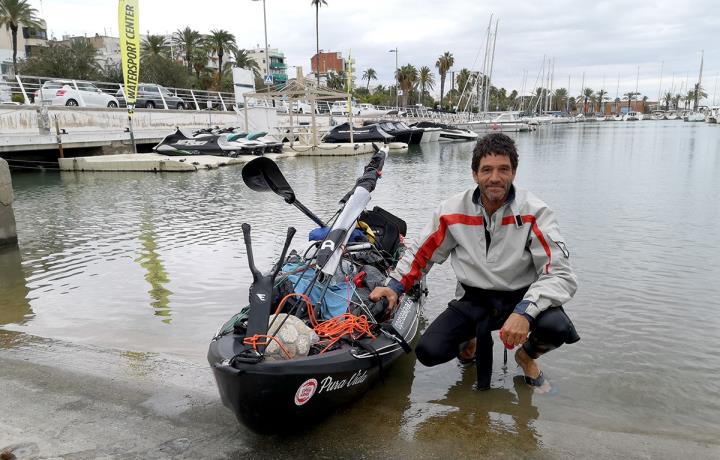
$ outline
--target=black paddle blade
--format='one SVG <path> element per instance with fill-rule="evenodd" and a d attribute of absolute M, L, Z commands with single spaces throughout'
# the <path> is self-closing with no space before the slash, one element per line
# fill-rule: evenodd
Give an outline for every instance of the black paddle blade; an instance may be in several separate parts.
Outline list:
<path fill-rule="evenodd" d="M 259 192 L 272 191 L 280 196 L 289 204 L 295 203 L 295 194 L 275 162 L 268 158 L 264 157 L 259 157 L 252 160 L 245 165 L 242 170 L 242 177 L 245 184 L 251 189 Z"/>

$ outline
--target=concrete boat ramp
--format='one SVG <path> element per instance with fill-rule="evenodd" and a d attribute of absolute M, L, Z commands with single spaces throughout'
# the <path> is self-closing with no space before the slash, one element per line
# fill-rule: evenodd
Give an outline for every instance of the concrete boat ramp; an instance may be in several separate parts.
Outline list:
<path fill-rule="evenodd" d="M 191 172 L 201 170 L 216 169 L 223 166 L 241 165 L 256 157 L 252 155 L 243 155 L 235 158 L 207 155 L 179 156 L 171 156 L 154 153 L 143 153 L 139 154 L 125 154 L 90 156 L 59 159 L 59 169 L 66 171 L 95 172 L 107 171 L 145 172 Z M 283 153 L 263 155 L 272 159 L 297 156 L 351 156 L 369 153 L 373 152 L 372 143 L 357 143 L 355 144 L 321 144 L 317 146 L 300 145 L 286 146 Z"/>

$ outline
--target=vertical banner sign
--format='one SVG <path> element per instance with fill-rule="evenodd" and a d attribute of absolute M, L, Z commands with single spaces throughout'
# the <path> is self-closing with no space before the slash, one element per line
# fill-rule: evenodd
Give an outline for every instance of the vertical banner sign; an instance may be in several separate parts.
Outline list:
<path fill-rule="evenodd" d="M 118 11 L 118 16 L 120 36 L 120 44 L 122 68 L 124 80 L 124 94 L 127 107 L 131 140 L 133 145 L 134 152 L 137 153 L 132 124 L 132 117 L 137 97 L 137 93 L 139 80 L 140 60 L 139 6 L 139 0 L 119 0 Z"/>

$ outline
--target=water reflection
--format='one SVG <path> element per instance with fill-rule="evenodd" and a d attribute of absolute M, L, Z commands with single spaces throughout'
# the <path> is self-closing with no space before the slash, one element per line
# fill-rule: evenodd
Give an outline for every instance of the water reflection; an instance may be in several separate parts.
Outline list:
<path fill-rule="evenodd" d="M 9 245 L 0 247 L 0 290 L 0 325 L 11 324 L 22 324 L 32 317 L 33 313 L 28 298 L 29 290 L 27 287 L 26 277 L 22 265 L 22 259 L 20 249 L 15 245 Z"/>
<path fill-rule="evenodd" d="M 533 423 L 539 416 L 538 408 L 532 403 L 533 392 L 524 382 L 522 376 L 516 376 L 513 380 L 514 392 L 506 388 L 496 388 L 481 392 L 474 390 L 475 372 L 472 367 L 462 371 L 461 379 L 449 388 L 444 398 L 423 403 L 416 403 L 405 412 L 402 429 L 404 437 L 413 440 L 432 443 L 437 440 L 446 440 L 453 437 L 460 439 L 472 439 L 479 449 L 485 449 L 489 452 L 496 450 L 498 444 L 506 444 L 510 441 L 518 451 L 529 454 L 539 449 L 539 436 Z M 419 415 L 417 408 L 422 408 Z"/>
<path fill-rule="evenodd" d="M 150 304 L 154 310 L 154 315 L 162 318 L 162 322 L 166 324 L 171 324 L 171 313 L 169 305 L 169 298 L 172 292 L 165 287 L 169 280 L 167 272 L 158 252 L 158 245 L 156 241 L 156 233 L 154 225 L 148 212 L 144 212 L 145 215 L 141 224 L 141 230 L 138 238 L 142 244 L 140 255 L 135 261 L 139 263 L 146 271 L 145 280 L 150 284 L 151 288 L 148 292 L 153 300 Z"/>

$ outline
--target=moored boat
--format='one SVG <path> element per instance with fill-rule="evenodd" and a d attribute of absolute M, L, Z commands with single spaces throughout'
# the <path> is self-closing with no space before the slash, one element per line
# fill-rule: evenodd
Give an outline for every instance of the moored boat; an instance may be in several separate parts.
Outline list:
<path fill-rule="evenodd" d="M 248 163 L 243 170 L 243 181 L 255 191 L 273 191 L 301 210 L 325 230 L 302 256 L 294 251 L 285 257 L 295 229 L 290 228 L 278 263 L 268 274 L 262 275 L 254 265 L 249 225 L 243 224 L 249 266 L 253 276 L 248 306 L 222 326 L 210 343 L 208 357 L 223 403 L 234 412 L 239 422 L 256 431 L 267 433 L 297 430 L 298 426 L 311 422 L 362 396 L 400 356 L 410 351 L 410 343 L 417 334 L 420 311 L 425 293 L 424 282 L 418 283 L 399 299 L 398 307 L 389 313 L 381 303 L 372 303 L 367 296 L 372 288 L 382 282 L 404 248 L 401 237 L 407 229 L 404 222 L 381 208 L 365 209 L 382 169 L 387 151 L 384 147 L 376 152 L 352 191 L 342 201 L 344 205 L 334 221 L 326 224 L 300 203 L 275 164 L 269 158 L 259 158 Z M 350 242 L 356 237 L 354 229 L 359 222 L 376 236 L 372 242 Z M 344 313 L 329 318 L 323 313 L 330 310 L 331 293 L 335 298 L 332 308 L 346 309 Z M 301 342 L 305 329 L 312 331 L 303 349 Z M 284 334 L 284 328 L 293 326 L 287 330 L 295 334 Z"/>

